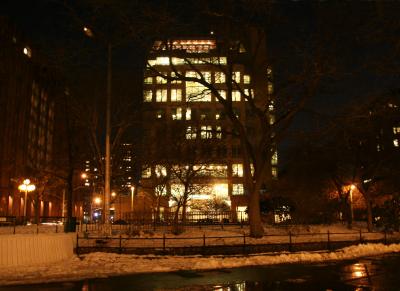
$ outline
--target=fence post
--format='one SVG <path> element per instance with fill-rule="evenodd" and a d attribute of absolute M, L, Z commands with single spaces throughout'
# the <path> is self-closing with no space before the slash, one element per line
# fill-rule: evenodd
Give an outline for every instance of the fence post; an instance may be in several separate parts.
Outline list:
<path fill-rule="evenodd" d="M 36 226 L 37 226 L 37 230 L 36 231 L 38 235 L 39 232 L 39 223 L 37 223 Z"/>
<path fill-rule="evenodd" d="M 207 246 L 206 245 L 206 237 L 204 232 L 203 234 L 203 247 Z"/>
<path fill-rule="evenodd" d="M 292 249 L 292 235 L 290 230 L 289 232 L 289 250 L 291 253 Z"/>
<path fill-rule="evenodd" d="M 122 237 L 120 233 L 119 238 L 119 252 L 121 255 L 122 251 Z"/>
<path fill-rule="evenodd" d="M 13 228 L 13 233 L 15 236 L 16 230 L 16 219 L 14 219 Z"/>
<path fill-rule="evenodd" d="M 359 233 L 359 242 L 362 243 L 362 231 L 360 228 Z"/>
<path fill-rule="evenodd" d="M 56 233 L 58 233 L 58 224 L 56 222 Z"/>
<path fill-rule="evenodd" d="M 387 232 L 385 229 L 384 234 L 384 244 L 387 245 Z"/>
<path fill-rule="evenodd" d="M 328 229 L 327 234 L 327 248 L 330 252 L 331 249 L 330 242 L 330 233 Z"/>
<path fill-rule="evenodd" d="M 166 243 L 166 237 L 164 232 L 163 237 L 163 251 L 165 251 Z"/>

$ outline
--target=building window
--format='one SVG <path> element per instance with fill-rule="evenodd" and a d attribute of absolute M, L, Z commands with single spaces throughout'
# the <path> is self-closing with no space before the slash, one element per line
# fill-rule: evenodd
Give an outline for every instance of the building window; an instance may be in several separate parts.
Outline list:
<path fill-rule="evenodd" d="M 243 164 L 232 164 L 232 176 L 235 177 L 243 177 Z"/>
<path fill-rule="evenodd" d="M 216 126 L 216 138 L 218 139 L 222 139 L 222 127 L 220 126 Z"/>
<path fill-rule="evenodd" d="M 232 93 L 232 101 L 240 101 L 241 99 L 241 92 L 237 90 L 233 90 Z"/>
<path fill-rule="evenodd" d="M 202 76 L 205 80 L 206 82 L 211 83 L 211 72 L 201 72 Z"/>
<path fill-rule="evenodd" d="M 155 168 L 155 173 L 157 177 L 163 177 L 167 176 L 167 171 L 165 166 L 160 165 L 156 165 Z"/>
<path fill-rule="evenodd" d="M 150 178 L 151 176 L 151 168 L 146 166 L 145 166 L 143 170 L 142 171 L 142 178 Z"/>
<path fill-rule="evenodd" d="M 152 79 L 154 78 L 150 77 L 146 77 L 144 80 L 144 84 L 152 84 Z"/>
<path fill-rule="evenodd" d="M 250 84 L 250 75 L 243 75 L 243 80 L 244 84 Z"/>
<path fill-rule="evenodd" d="M 182 120 L 182 109 L 183 108 L 180 107 L 172 109 L 172 119 L 175 120 Z"/>
<path fill-rule="evenodd" d="M 156 92 L 156 102 L 166 102 L 167 100 L 167 90 L 165 89 L 158 89 Z"/>
<path fill-rule="evenodd" d="M 226 78 L 224 73 L 222 72 L 215 72 L 214 76 L 215 80 L 215 83 L 224 83 L 226 82 Z"/>
<path fill-rule="evenodd" d="M 399 134 L 400 132 L 400 127 L 393 127 L 393 133 L 395 134 Z"/>
<path fill-rule="evenodd" d="M 169 63 L 169 57 L 157 57 L 155 63 L 157 65 L 169 65 L 170 61 Z"/>
<path fill-rule="evenodd" d="M 156 79 L 156 83 L 159 84 L 165 84 L 167 83 L 167 79 L 164 78 L 160 76 L 157 76 Z"/>
<path fill-rule="evenodd" d="M 269 94 L 273 94 L 273 84 L 270 82 L 269 81 L 267 89 L 268 93 Z"/>
<path fill-rule="evenodd" d="M 178 79 L 179 80 L 172 80 L 171 83 L 174 84 L 181 84 L 182 82 L 182 81 Z M 175 72 L 171 72 L 171 77 L 173 77 L 173 78 L 178 76 Z M 179 72 L 177 73 L 180 75 L 183 73 Z"/>
<path fill-rule="evenodd" d="M 226 90 L 218 90 L 218 92 L 221 97 L 221 98 L 226 100 Z"/>
<path fill-rule="evenodd" d="M 393 143 L 395 147 L 399 147 L 399 140 L 398 139 L 394 139 L 393 142 Z"/>
<path fill-rule="evenodd" d="M 232 195 L 243 195 L 244 193 L 244 191 L 243 184 L 232 184 Z"/>
<path fill-rule="evenodd" d="M 211 93 L 209 89 L 208 89 L 204 86 L 196 81 L 186 81 L 186 100 L 189 102 L 210 102 L 211 100 Z M 187 73 L 186 71 L 186 77 L 190 77 L 199 79 L 200 77 L 196 72 L 192 71 L 188 71 Z"/>
<path fill-rule="evenodd" d="M 278 155 L 277 151 L 275 151 L 271 159 L 271 164 L 273 165 L 277 165 L 278 163 Z"/>
<path fill-rule="evenodd" d="M 156 116 L 157 119 L 163 119 L 165 115 L 165 111 L 161 109 L 157 111 Z"/>
<path fill-rule="evenodd" d="M 171 89 L 171 102 L 181 102 L 182 100 L 182 90 L 180 89 Z"/>
<path fill-rule="evenodd" d="M 187 107 L 189 108 L 186 108 L 185 119 L 187 120 L 191 120 L 191 108 Z"/>
<path fill-rule="evenodd" d="M 212 137 L 212 126 L 201 126 L 201 130 L 200 135 L 201 135 L 201 139 L 211 139 Z"/>
<path fill-rule="evenodd" d="M 271 171 L 272 173 L 272 178 L 276 179 L 278 176 L 278 171 L 276 167 L 272 167 Z"/>
<path fill-rule="evenodd" d="M 196 127 L 188 126 L 186 129 L 186 139 L 190 140 L 195 139 L 196 139 L 197 135 L 197 131 Z"/>
<path fill-rule="evenodd" d="M 237 72 L 233 72 L 232 75 L 232 80 L 236 82 L 236 83 L 240 83 L 240 71 L 235 71 Z"/>
<path fill-rule="evenodd" d="M 144 90 L 144 102 L 152 102 L 152 90 Z"/>

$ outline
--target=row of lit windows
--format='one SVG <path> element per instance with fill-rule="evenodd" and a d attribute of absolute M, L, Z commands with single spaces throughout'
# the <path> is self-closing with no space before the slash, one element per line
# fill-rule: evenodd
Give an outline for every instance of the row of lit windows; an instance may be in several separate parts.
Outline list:
<path fill-rule="evenodd" d="M 186 102 L 212 102 L 212 95 L 210 90 L 203 86 L 195 82 L 186 82 Z M 168 101 L 168 89 L 157 89 L 154 94 L 153 90 L 144 90 L 144 102 L 152 102 L 155 96 L 155 102 L 160 102 L 160 103 Z M 182 89 L 170 89 L 170 102 L 183 102 L 182 93 Z M 239 102 L 242 100 L 242 93 L 238 90 L 232 90 L 232 94 L 231 96 L 233 102 Z M 227 95 L 226 90 L 218 90 L 219 95 L 222 99 L 226 99 Z M 244 93 L 246 96 L 253 97 L 254 91 L 247 89 L 243 89 Z M 273 105 L 271 105 L 270 110 L 273 110 Z M 243 99 L 246 100 L 245 96 L 244 98 Z"/>
<path fill-rule="evenodd" d="M 203 139 L 212 139 L 214 135 L 215 139 L 221 139 L 222 137 L 222 130 L 221 126 L 215 126 L 215 131 L 211 125 L 203 125 L 199 127 L 200 131 L 200 138 Z M 193 140 L 197 138 L 198 127 L 194 126 L 187 126 L 186 130 L 186 134 L 185 136 L 187 140 Z"/>
<path fill-rule="evenodd" d="M 149 65 L 152 66 L 158 65 L 161 66 L 178 65 L 188 65 L 193 64 L 200 65 L 207 64 L 222 65 L 226 65 L 227 63 L 227 58 L 225 57 L 206 57 L 192 58 L 162 57 L 158 57 L 155 59 L 148 60 Z"/>
<path fill-rule="evenodd" d="M 203 71 L 199 73 L 195 71 L 186 71 L 184 75 L 191 78 L 202 79 L 209 83 L 222 84 L 226 83 L 226 73 L 217 71 L 213 73 L 209 71 Z M 251 79 L 250 75 L 245 74 L 241 74 L 240 71 L 236 71 L 232 73 L 232 81 L 236 83 L 241 83 L 241 76 L 243 76 L 243 84 L 250 84 Z M 167 84 L 169 81 L 161 76 L 156 76 L 154 81 L 154 78 L 150 76 L 144 78 L 144 84 Z M 176 76 L 175 72 L 171 72 L 170 76 L 174 78 Z M 181 83 L 181 80 L 174 80 L 173 83 Z M 164 73 L 165 76 L 169 76 L 168 73 Z M 178 74 L 183 74 L 182 72 Z M 214 76 L 214 78 L 211 77 Z"/>

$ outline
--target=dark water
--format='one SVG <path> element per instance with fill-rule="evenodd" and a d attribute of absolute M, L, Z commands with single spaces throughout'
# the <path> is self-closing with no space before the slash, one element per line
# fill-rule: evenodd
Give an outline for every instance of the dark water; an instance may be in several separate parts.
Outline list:
<path fill-rule="evenodd" d="M 141 274 L 104 279 L 95 279 L 82 282 L 65 283 L 4 287 L 0 290 L 46 290 L 53 291 L 80 290 L 84 291 L 123 290 L 138 290 L 142 291 L 153 290 L 161 291 L 174 290 L 196 291 L 201 290 L 228 291 L 269 290 L 387 290 L 400 291 L 400 254 L 393 254 L 385 256 L 370 257 L 357 260 L 333 263 L 301 265 L 297 264 L 239 268 L 200 272 L 184 271 L 169 273 Z"/>

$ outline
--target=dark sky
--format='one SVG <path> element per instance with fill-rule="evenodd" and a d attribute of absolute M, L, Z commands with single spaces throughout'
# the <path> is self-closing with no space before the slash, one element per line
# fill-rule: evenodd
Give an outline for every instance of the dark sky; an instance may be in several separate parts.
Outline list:
<path fill-rule="evenodd" d="M 320 55 L 326 56 L 326 65 L 325 70 L 330 72 L 322 80 L 320 89 L 313 100 L 307 104 L 305 111 L 301 113 L 292 127 L 292 132 L 312 128 L 316 115 L 331 115 L 341 110 L 346 104 L 357 102 L 375 94 L 384 94 L 398 87 L 399 73 L 400 46 L 398 41 L 400 33 L 399 24 L 400 6 L 398 2 L 383 3 L 371 1 L 367 2 L 350 1 L 341 3 L 336 3 L 325 1 L 277 1 L 272 7 L 272 13 L 267 16 L 260 14 L 249 15 L 247 9 L 235 11 L 235 16 L 265 26 L 269 41 L 269 54 L 275 70 L 275 80 L 277 84 L 286 81 L 290 75 L 301 72 L 305 54 L 310 61 Z M 38 49 L 49 58 L 52 65 L 68 67 L 67 77 L 78 76 L 70 73 L 78 70 L 93 77 L 100 88 L 104 88 L 106 57 L 105 45 L 107 36 L 101 35 L 89 40 L 81 31 L 84 22 L 93 23 L 102 31 L 113 30 L 112 37 L 117 38 L 121 45 L 114 49 L 113 60 L 113 69 L 118 83 L 114 87 L 127 94 L 140 95 L 140 86 L 146 39 L 145 35 L 170 33 L 207 31 L 212 25 L 212 21 L 207 21 L 203 14 L 197 13 L 204 3 L 208 3 L 210 8 L 217 12 L 229 8 L 223 6 L 224 1 L 114 1 L 116 9 L 103 9 L 92 13 L 88 3 L 105 3 L 111 1 L 7 0 L 1 2 L 3 14 L 8 15 L 22 33 L 33 42 L 33 47 Z M 128 3 L 132 7 L 137 6 L 130 15 L 129 23 L 134 29 L 133 36 L 127 41 L 119 41 L 133 31 L 128 31 L 123 18 L 114 18 L 113 13 Z M 169 22 L 169 27 L 162 25 L 169 13 L 174 14 L 181 25 L 175 27 L 173 21 Z M 65 57 L 60 65 L 60 54 Z M 135 83 L 134 89 L 128 87 Z M 115 26 L 124 28 L 115 30 Z M 255 4 L 259 1 L 248 1 Z"/>

